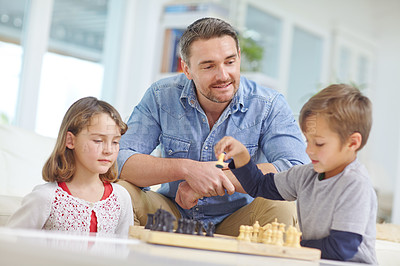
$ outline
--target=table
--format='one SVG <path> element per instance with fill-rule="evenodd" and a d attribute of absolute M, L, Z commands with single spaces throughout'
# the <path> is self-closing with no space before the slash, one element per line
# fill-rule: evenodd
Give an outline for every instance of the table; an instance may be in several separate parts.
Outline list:
<path fill-rule="evenodd" d="M 362 264 L 326 260 L 314 261 L 307 261 L 261 256 L 192 249 L 148 244 L 136 239 L 125 237 L 119 237 L 115 235 L 94 235 L 47 231 L 12 229 L 0 227 L 0 265 L 94 265 L 98 266 L 105 265 L 109 266 L 128 265 L 188 265 L 192 266 L 201 265 L 253 265 L 306 266 L 357 265 L 366 265 Z"/>

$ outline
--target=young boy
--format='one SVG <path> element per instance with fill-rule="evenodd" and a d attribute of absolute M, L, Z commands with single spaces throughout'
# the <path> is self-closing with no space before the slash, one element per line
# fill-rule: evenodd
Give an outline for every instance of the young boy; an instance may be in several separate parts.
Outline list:
<path fill-rule="evenodd" d="M 251 160 L 248 152 L 244 145 L 231 137 L 224 137 L 215 147 L 215 153 L 217 157 L 225 151 L 225 160 L 233 158 L 229 166 L 245 191 L 253 197 L 262 197 L 275 200 L 297 201 L 297 209 L 300 229 L 302 234 L 301 246 L 319 248 L 323 254 L 321 258 L 377 264 L 375 248 L 377 202 L 376 195 L 365 168 L 357 159 L 357 152 L 366 144 L 372 124 L 372 109 L 370 100 L 361 94 L 358 89 L 342 84 L 329 86 L 311 98 L 303 107 L 300 114 L 300 126 L 307 140 L 307 146 L 306 151 L 312 162 L 307 165 L 295 166 L 285 172 L 264 175 Z"/>

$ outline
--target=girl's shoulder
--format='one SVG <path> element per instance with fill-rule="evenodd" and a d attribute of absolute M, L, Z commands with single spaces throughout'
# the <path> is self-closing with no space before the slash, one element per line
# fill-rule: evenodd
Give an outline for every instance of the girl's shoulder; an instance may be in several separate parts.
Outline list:
<path fill-rule="evenodd" d="M 122 186 L 116 183 L 111 183 L 111 184 L 116 195 L 118 195 L 122 197 L 126 200 L 132 201 L 131 200 L 130 195 L 126 189 Z"/>

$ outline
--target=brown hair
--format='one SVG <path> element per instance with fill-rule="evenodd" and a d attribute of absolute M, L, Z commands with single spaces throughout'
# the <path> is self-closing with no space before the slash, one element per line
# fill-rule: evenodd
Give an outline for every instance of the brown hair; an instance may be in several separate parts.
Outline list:
<path fill-rule="evenodd" d="M 236 44 L 237 51 L 239 51 L 239 43 L 236 31 L 234 29 L 230 24 L 220 19 L 216 18 L 202 18 L 197 20 L 187 27 L 187 28 L 180 39 L 179 44 L 179 49 L 182 60 L 188 65 L 190 66 L 189 62 L 190 54 L 190 47 L 193 42 L 201 39 L 208 40 L 212 38 L 222 37 L 227 35 L 233 38 Z"/>
<path fill-rule="evenodd" d="M 75 161 L 73 151 L 66 147 L 66 136 L 68 131 L 77 136 L 84 127 L 89 125 L 91 119 L 94 115 L 104 113 L 108 114 L 115 122 L 120 129 L 121 136 L 127 131 L 127 125 L 122 120 L 117 110 L 112 106 L 106 102 L 99 100 L 94 97 L 85 97 L 73 103 L 67 111 L 62 121 L 54 150 L 44 165 L 42 171 L 43 179 L 48 182 L 67 182 L 71 180 L 76 170 Z M 117 169 L 116 162 L 115 162 L 106 173 L 100 175 L 100 179 L 103 181 L 114 182 L 117 178 Z"/>
<path fill-rule="evenodd" d="M 339 135 L 342 144 L 344 144 L 350 135 L 356 132 L 360 133 L 362 137 L 362 141 L 358 151 L 365 145 L 368 139 L 372 124 L 372 105 L 369 99 L 361 93 L 358 89 L 346 84 L 333 84 L 324 89 L 309 99 L 307 103 L 301 109 L 299 120 L 300 126 L 304 133 L 306 130 L 306 119 L 313 115 L 322 115 L 326 118 L 331 130 L 335 132 Z"/>

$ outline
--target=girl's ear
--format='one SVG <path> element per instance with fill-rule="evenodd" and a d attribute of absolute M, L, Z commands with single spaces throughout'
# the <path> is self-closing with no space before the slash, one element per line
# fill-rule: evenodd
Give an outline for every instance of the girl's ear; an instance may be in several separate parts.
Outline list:
<path fill-rule="evenodd" d="M 66 147 L 72 150 L 73 148 L 74 150 L 74 142 L 75 136 L 73 135 L 74 134 L 68 131 L 66 135 Z"/>
<path fill-rule="evenodd" d="M 358 132 L 354 132 L 356 133 L 351 134 L 349 138 L 348 147 L 352 150 L 356 151 L 358 150 L 360 146 L 362 141 L 362 137 L 360 133 Z"/>

